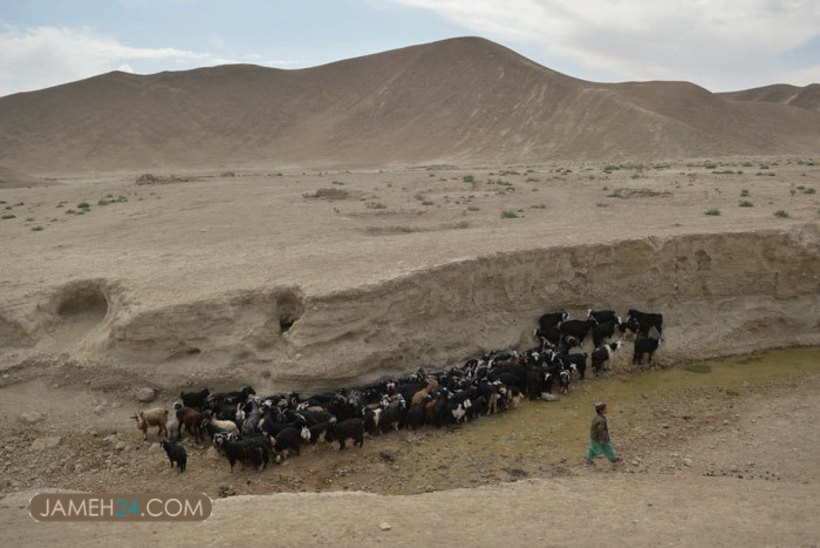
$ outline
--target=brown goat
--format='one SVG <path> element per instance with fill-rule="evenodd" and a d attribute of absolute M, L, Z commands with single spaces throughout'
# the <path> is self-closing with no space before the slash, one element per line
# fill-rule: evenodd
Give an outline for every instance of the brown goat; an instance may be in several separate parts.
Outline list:
<path fill-rule="evenodd" d="M 168 416 L 169 412 L 168 409 L 158 407 L 147 410 L 136 412 L 133 417 L 137 422 L 137 428 L 143 432 L 144 436 L 144 440 L 147 440 L 147 431 L 150 426 L 158 426 L 158 435 L 168 437 L 167 426 Z"/>
<path fill-rule="evenodd" d="M 203 438 L 201 423 L 202 414 L 196 409 L 188 407 L 184 407 L 178 403 L 175 406 L 178 425 L 177 439 L 181 439 L 181 435 L 182 427 L 184 426 L 187 432 L 194 436 L 197 442 L 201 441 Z"/>
<path fill-rule="evenodd" d="M 428 380 L 427 386 L 416 392 L 412 397 L 411 401 L 411 405 L 422 403 L 422 402 L 432 389 L 438 386 L 438 382 L 433 377 Z"/>

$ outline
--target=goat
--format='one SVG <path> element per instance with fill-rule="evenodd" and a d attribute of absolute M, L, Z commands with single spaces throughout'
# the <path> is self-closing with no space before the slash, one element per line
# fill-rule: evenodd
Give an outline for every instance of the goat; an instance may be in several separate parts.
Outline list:
<path fill-rule="evenodd" d="M 626 323 L 628 327 L 640 337 L 645 338 L 649 336 L 650 329 L 654 327 L 658 334 L 658 339 L 662 338 L 662 328 L 663 318 L 662 314 L 654 313 L 645 313 L 631 308 L 628 312 Z"/>
<path fill-rule="evenodd" d="M 176 461 L 178 470 L 181 473 L 185 471 L 187 462 L 187 453 L 183 447 L 172 442 L 167 439 L 162 439 L 160 442 L 160 446 L 164 449 L 169 459 L 171 468 L 173 468 Z"/>
<path fill-rule="evenodd" d="M 660 343 L 660 339 L 651 338 L 647 337 L 648 338 L 639 338 L 634 341 L 634 350 L 632 363 L 635 364 L 640 365 L 644 354 L 648 354 L 649 358 L 648 363 L 652 364 L 654 352 L 657 350 Z"/>
<path fill-rule="evenodd" d="M 143 432 L 144 436 L 144 440 L 147 440 L 147 429 L 152 426 L 158 426 L 158 436 L 168 436 L 167 425 L 169 411 L 164 408 L 152 408 L 152 409 L 136 412 L 133 417 L 137 423 L 137 428 Z"/>
<path fill-rule="evenodd" d="M 183 425 L 187 432 L 195 437 L 197 443 L 203 439 L 201 424 L 201 413 L 196 409 L 182 406 L 180 403 L 175 403 L 174 407 L 176 414 L 178 425 L 177 439 L 181 439 L 181 433 Z"/>
<path fill-rule="evenodd" d="M 616 351 L 623 345 L 622 341 L 616 341 L 616 342 L 603 345 L 595 349 L 592 353 L 592 363 L 594 374 L 597 376 L 604 366 L 610 359 L 615 351 Z"/>
<path fill-rule="evenodd" d="M 338 441 L 340 446 L 339 449 L 344 450 L 346 439 L 353 439 L 356 446 L 363 447 L 364 435 L 364 430 L 363 421 L 358 418 L 351 418 L 338 423 L 332 423 L 327 431 L 326 438 L 330 441 Z"/>
<path fill-rule="evenodd" d="M 206 388 L 199 392 L 180 392 L 180 396 L 183 406 L 197 409 L 201 411 L 204 407 L 208 398 L 210 395 L 210 391 Z"/>

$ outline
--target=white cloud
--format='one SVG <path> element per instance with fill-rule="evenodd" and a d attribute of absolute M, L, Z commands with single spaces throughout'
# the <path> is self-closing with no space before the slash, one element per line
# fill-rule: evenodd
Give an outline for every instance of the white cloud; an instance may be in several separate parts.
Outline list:
<path fill-rule="evenodd" d="M 113 38 L 97 34 L 87 28 L 77 29 L 62 27 L 38 27 L 22 31 L 7 28 L 0 31 L 0 96 L 20 91 L 28 91 L 89 77 L 123 67 L 133 70 L 130 63 L 151 60 L 194 62 L 198 65 L 209 64 L 210 58 L 208 54 L 192 52 L 173 48 L 137 48 L 124 45 Z"/>
<path fill-rule="evenodd" d="M 592 74 L 608 74 L 622 80 L 689 80 L 714 90 L 737 89 L 784 81 L 800 85 L 820 81 L 818 66 L 798 67 L 788 73 L 777 67 L 777 55 L 798 47 L 817 36 L 820 28 L 820 3 L 815 0 L 636 0 L 442 0 L 391 0 L 397 3 L 433 11 L 487 38 L 512 41 L 540 51 L 544 58 L 579 65 Z"/>

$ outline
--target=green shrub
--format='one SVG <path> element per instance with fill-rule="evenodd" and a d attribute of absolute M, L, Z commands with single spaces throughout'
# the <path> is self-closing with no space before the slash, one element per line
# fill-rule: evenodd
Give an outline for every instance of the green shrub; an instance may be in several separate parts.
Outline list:
<path fill-rule="evenodd" d="M 90 204 L 89 204 L 86 202 L 82 202 L 75 206 L 79 209 L 87 210 L 90 209 Z"/>
<path fill-rule="evenodd" d="M 467 207 L 468 212 L 469 211 L 478 211 L 481 209 L 477 206 L 471 205 Z"/>
<path fill-rule="evenodd" d="M 753 207 L 753 203 L 749 201 L 745 200 L 744 200 L 739 203 L 740 208 L 741 207 Z"/>
<path fill-rule="evenodd" d="M 44 228 L 42 226 L 38 225 L 31 228 L 32 231 L 42 231 Z"/>
<path fill-rule="evenodd" d="M 773 215 L 777 217 L 785 218 L 789 217 L 788 213 L 784 210 L 778 210 L 774 212 Z"/>
<path fill-rule="evenodd" d="M 508 210 L 504 210 L 506 211 L 502 211 L 501 216 L 503 218 L 518 218 L 518 216 L 514 211 Z"/>
<path fill-rule="evenodd" d="M 462 181 L 466 183 L 474 183 L 475 181 L 475 177 L 472 175 L 466 175 L 462 177 Z"/>
<path fill-rule="evenodd" d="M 622 194 L 623 190 L 623 188 L 617 188 L 611 193 L 606 196 L 606 197 L 613 198 L 623 198 Z"/>
<path fill-rule="evenodd" d="M 16 215 L 12 214 L 5 214 L 0 217 L 0 218 L 4 220 L 16 218 Z"/>
<path fill-rule="evenodd" d="M 704 212 L 705 215 L 714 216 L 719 216 L 721 213 L 719 209 L 709 209 Z"/>
<path fill-rule="evenodd" d="M 368 202 L 365 204 L 367 208 L 372 209 L 383 209 L 387 208 L 387 206 L 380 202 Z"/>
<path fill-rule="evenodd" d="M 742 189 L 740 195 L 742 197 L 748 197 L 749 195 L 749 191 L 746 189 Z"/>
<path fill-rule="evenodd" d="M 530 206 L 532 209 L 546 209 L 546 205 L 544 204 L 539 204 Z"/>

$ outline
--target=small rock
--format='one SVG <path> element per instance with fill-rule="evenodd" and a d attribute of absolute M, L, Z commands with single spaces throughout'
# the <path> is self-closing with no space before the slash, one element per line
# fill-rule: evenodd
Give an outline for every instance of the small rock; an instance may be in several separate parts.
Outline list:
<path fill-rule="evenodd" d="M 381 522 L 379 526 L 379 528 L 383 531 L 387 531 L 392 529 L 392 527 L 389 523 L 385 522 Z"/>
<path fill-rule="evenodd" d="M 55 447 L 60 444 L 61 440 L 61 436 L 56 436 L 50 437 L 36 439 L 32 444 L 31 448 L 34 450 L 42 450 L 51 448 Z"/>
<path fill-rule="evenodd" d="M 111 445 L 117 442 L 118 440 L 116 434 L 112 434 L 103 438 L 103 443 L 107 445 Z"/>
<path fill-rule="evenodd" d="M 739 471 L 739 467 L 738 466 L 733 464 L 729 467 L 729 471 L 732 473 L 736 473 Z"/>
<path fill-rule="evenodd" d="M 98 405 L 94 408 L 93 412 L 97 415 L 101 415 L 105 413 L 106 409 L 104 405 Z"/>
<path fill-rule="evenodd" d="M 38 412 L 34 411 L 29 413 L 23 413 L 19 415 L 20 420 L 27 424 L 32 425 L 40 421 L 44 418 L 42 414 Z"/>
<path fill-rule="evenodd" d="M 683 465 L 688 466 L 686 467 L 691 467 L 693 463 L 692 459 L 688 458 L 683 458 L 682 461 Z"/>
<path fill-rule="evenodd" d="M 155 398 L 155 391 L 151 388 L 146 387 L 138 390 L 136 394 L 137 399 L 141 402 L 146 403 L 152 402 Z"/>
<path fill-rule="evenodd" d="M 119 441 L 114 445 L 114 449 L 117 451 L 121 451 L 125 449 L 126 447 L 126 445 L 124 441 Z"/>
<path fill-rule="evenodd" d="M 157 452 L 161 450 L 159 443 L 154 443 L 148 448 L 148 452 Z"/>

